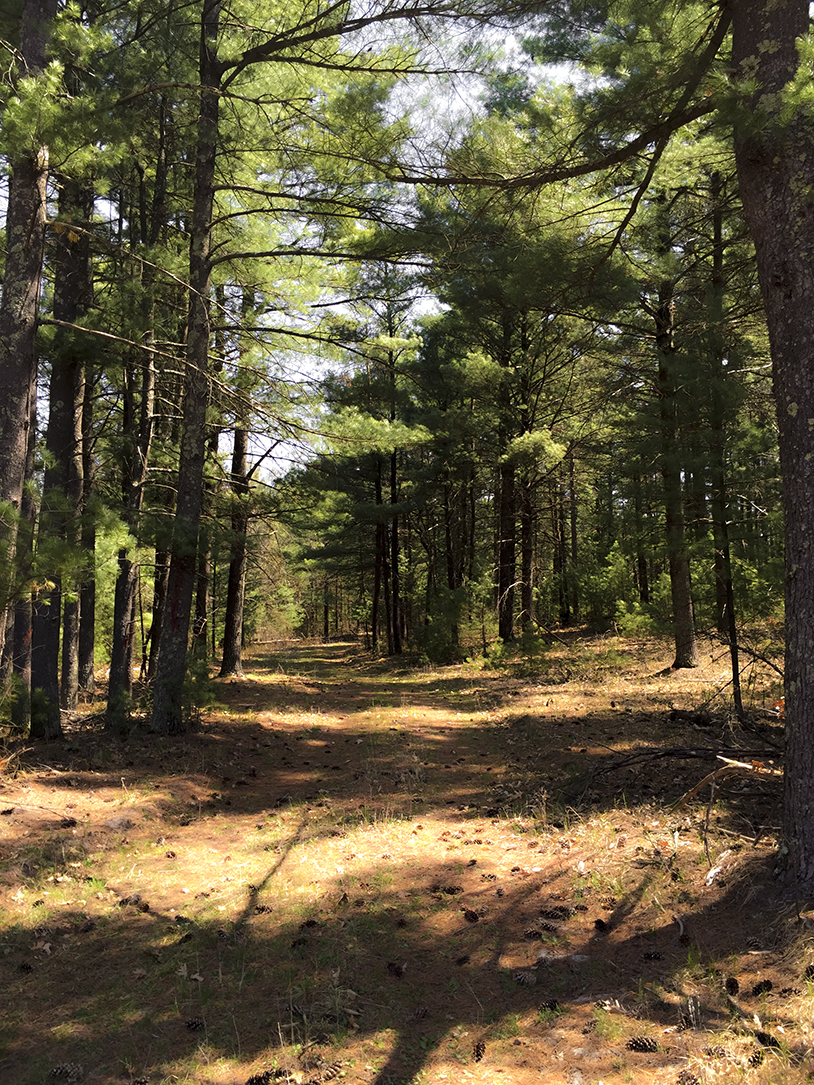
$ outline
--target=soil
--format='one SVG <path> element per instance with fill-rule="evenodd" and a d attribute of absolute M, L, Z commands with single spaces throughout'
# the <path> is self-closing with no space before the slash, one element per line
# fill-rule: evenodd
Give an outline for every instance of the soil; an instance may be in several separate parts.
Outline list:
<path fill-rule="evenodd" d="M 0 965 L 5 1003 L 0 1081 L 12 1085 L 45 1082 L 264 1084 L 337 1080 L 379 1085 L 468 1080 L 517 1085 L 804 1081 L 814 1074 L 811 913 L 784 886 L 778 842 L 782 724 L 775 708 L 776 674 L 751 670 L 749 720 L 736 722 L 725 701 L 728 659 L 717 649 L 694 671 L 666 670 L 667 645 L 583 637 L 492 672 L 478 663 L 442 668 L 372 660 L 356 642 L 255 648 L 244 679 L 215 682 L 216 699 L 192 734 L 168 739 L 137 731 L 125 742 L 106 737 L 96 711 L 65 721 L 66 740 L 33 746 L 9 760 L 0 783 Z M 721 764 L 718 754 L 752 767 L 726 775 L 681 806 L 680 799 Z"/>

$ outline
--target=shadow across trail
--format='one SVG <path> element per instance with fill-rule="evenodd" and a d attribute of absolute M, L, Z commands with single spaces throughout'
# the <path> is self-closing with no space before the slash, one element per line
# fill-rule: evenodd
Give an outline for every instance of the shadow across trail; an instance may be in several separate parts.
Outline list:
<path fill-rule="evenodd" d="M 410 672 L 367 662 L 352 645 L 310 646 L 254 660 L 246 683 L 225 683 L 200 732 L 176 740 L 136 735 L 123 745 L 86 726 L 63 743 L 38 746 L 29 776 L 5 784 L 11 813 L 2 822 L 7 1013 L 0 1079 L 35 1085 L 58 1066 L 81 1062 L 96 1080 L 122 1082 L 171 1076 L 180 1081 L 241 1085 L 253 1073 L 321 1081 L 342 1073 L 348 1081 L 393 1085 L 473 1071 L 508 1074 L 513 1084 L 560 1082 L 568 1065 L 594 1077 L 611 1076 L 620 1060 L 635 1073 L 642 1055 L 625 1047 L 631 1037 L 656 1038 L 647 1073 L 693 1066 L 714 1033 L 726 1031 L 731 1059 L 746 1058 L 757 1043 L 754 1013 L 794 1028 L 776 993 L 800 985 L 803 962 L 790 963 L 784 941 L 794 925 L 773 878 L 768 848 L 731 850 L 724 839 L 711 840 L 720 871 L 710 882 L 697 815 L 672 818 L 650 805 L 626 810 L 609 790 L 577 810 L 551 804 L 551 790 L 580 787 L 621 752 L 605 741 L 619 720 L 606 706 L 582 713 L 575 697 L 560 709 L 541 685 L 455 670 Z M 684 1024 L 692 996 L 701 999 L 700 1019 L 675 1042 L 662 1038 Z M 737 971 L 743 989 L 732 1010 L 720 966 Z M 22 808 L 29 794 L 49 796 L 43 820 Z M 651 783 L 674 795 L 682 786 L 673 773 Z M 112 813 L 127 818 L 128 827 L 105 827 Z M 624 720 L 627 738 L 646 721 Z M 757 930 L 765 937 L 759 952 L 748 941 Z M 651 713 L 650 742 L 662 717 Z M 772 976 L 762 996 L 750 993 Z"/>

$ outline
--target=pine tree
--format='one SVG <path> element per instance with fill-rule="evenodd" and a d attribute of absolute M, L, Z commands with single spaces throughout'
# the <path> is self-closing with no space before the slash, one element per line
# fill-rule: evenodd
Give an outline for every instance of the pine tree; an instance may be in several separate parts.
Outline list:
<path fill-rule="evenodd" d="M 12 99 L 16 124 L 4 121 L 5 150 L 9 157 L 11 173 L 6 221 L 6 256 L 0 308 L 0 366 L 4 375 L 0 391 L 0 504 L 4 509 L 0 529 L 0 604 L 4 615 L 15 594 L 13 559 L 25 477 L 30 422 L 36 390 L 36 356 L 35 339 L 44 244 L 49 153 L 38 118 L 38 101 L 48 100 L 53 92 L 46 69 L 48 40 L 56 10 L 56 0 L 26 0 L 22 8 L 19 41 L 19 67 L 13 74 Z M 0 622 L 0 637 L 5 637 L 6 621 Z"/>

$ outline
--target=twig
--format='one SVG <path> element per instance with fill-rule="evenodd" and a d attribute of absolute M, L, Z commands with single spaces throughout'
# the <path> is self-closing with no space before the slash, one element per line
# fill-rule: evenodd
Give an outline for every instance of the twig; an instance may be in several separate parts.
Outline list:
<path fill-rule="evenodd" d="M 15 751 L 9 754 L 0 760 L 0 773 L 4 773 L 7 768 L 16 758 L 20 758 L 24 754 L 31 751 L 33 747 L 31 748 L 26 748 Z"/>
<path fill-rule="evenodd" d="M 715 832 L 732 837 L 749 841 L 754 848 L 767 831 L 770 831 L 779 834 L 781 829 L 767 826 L 761 826 L 756 835 L 743 833 L 727 829 L 717 825 Z"/>

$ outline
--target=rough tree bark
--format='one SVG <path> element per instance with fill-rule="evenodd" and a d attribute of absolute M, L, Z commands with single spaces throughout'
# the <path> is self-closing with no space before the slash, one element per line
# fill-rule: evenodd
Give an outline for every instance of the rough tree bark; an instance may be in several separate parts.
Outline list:
<path fill-rule="evenodd" d="M 27 151 L 12 156 L 6 219 L 6 252 L 0 308 L 0 367 L 3 377 L 0 387 L 0 563 L 0 608 L 4 614 L 12 599 L 14 584 L 14 550 L 25 475 L 32 399 L 35 395 L 36 358 L 35 339 L 46 221 L 46 186 L 48 174 L 48 149 L 44 146 L 33 146 Z M 35 75 L 45 67 L 48 36 L 57 5 L 56 0 L 25 0 L 22 13 L 19 59 L 25 74 Z M 0 620 L 0 636 L 5 637 L 6 622 Z"/>
<path fill-rule="evenodd" d="M 788 0 L 782 5 L 770 0 L 733 0 L 731 4 L 733 32 L 732 66 L 737 79 L 756 80 L 749 85 L 750 96 L 742 103 L 744 116 L 735 133 L 737 170 L 745 217 L 754 242 L 771 346 L 786 520 L 786 632 L 785 695 L 787 742 L 785 767 L 784 834 L 789 851 L 791 877 L 800 895 L 814 893 L 814 575 L 814 287 L 814 203 L 809 196 L 814 187 L 814 136 L 807 107 L 785 110 L 787 89 L 800 64 L 796 41 L 809 31 L 809 0 Z"/>
<path fill-rule="evenodd" d="M 201 514 L 210 381 L 209 376 L 211 251 L 216 159 L 218 144 L 219 90 L 223 72 L 217 58 L 217 37 L 221 6 L 219 0 L 206 0 L 202 10 L 200 49 L 200 92 L 189 264 L 189 308 L 182 431 L 177 492 L 178 496 L 172 541 L 167 597 L 164 608 L 156 673 L 152 725 L 155 732 L 167 734 L 183 733 L 189 725 L 184 710 L 184 685 L 191 610 L 197 566 L 197 545 Z"/>
<path fill-rule="evenodd" d="M 12 638 L 11 650 L 15 688 L 11 711 L 12 724 L 21 732 L 30 726 L 31 691 L 32 611 L 32 594 L 30 588 L 33 563 L 33 546 L 36 515 L 36 502 L 34 494 L 34 478 L 36 439 L 36 399 L 32 396 L 26 467 L 26 476 L 21 505 L 20 523 L 16 543 L 16 564 L 21 586 L 13 607 Z"/>

